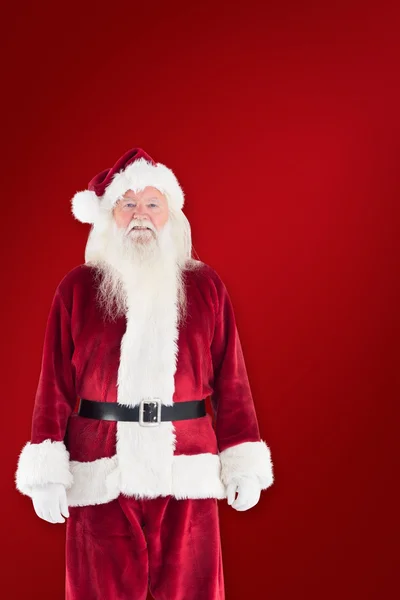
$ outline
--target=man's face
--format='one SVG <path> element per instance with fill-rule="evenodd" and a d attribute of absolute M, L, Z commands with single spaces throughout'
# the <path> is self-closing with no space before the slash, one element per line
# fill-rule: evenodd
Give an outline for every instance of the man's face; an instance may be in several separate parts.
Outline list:
<path fill-rule="evenodd" d="M 160 231 L 168 220 L 168 205 L 166 197 L 157 189 L 149 186 L 140 191 L 136 192 L 129 190 L 124 194 L 123 198 L 118 201 L 113 210 L 114 219 L 118 228 L 126 229 L 128 236 L 132 237 L 134 241 L 144 243 L 154 237 L 158 231 Z"/>

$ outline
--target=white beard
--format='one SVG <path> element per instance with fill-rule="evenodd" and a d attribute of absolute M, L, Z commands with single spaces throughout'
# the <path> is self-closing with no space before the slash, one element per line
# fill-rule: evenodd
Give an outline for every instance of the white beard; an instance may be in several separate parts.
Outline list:
<path fill-rule="evenodd" d="M 173 300 L 177 310 L 176 317 L 178 323 L 184 319 L 186 312 L 186 299 L 182 266 L 174 239 L 171 222 L 167 221 L 162 230 L 156 233 L 135 231 L 126 235 L 126 229 L 118 228 L 112 217 L 101 235 L 101 249 L 97 251 L 97 258 L 89 263 L 96 268 L 97 286 L 97 299 L 104 314 L 112 320 L 129 313 L 132 319 L 139 315 L 142 319 L 150 315 L 156 316 L 158 311 L 163 309 L 163 299 L 169 298 L 170 305 Z"/>

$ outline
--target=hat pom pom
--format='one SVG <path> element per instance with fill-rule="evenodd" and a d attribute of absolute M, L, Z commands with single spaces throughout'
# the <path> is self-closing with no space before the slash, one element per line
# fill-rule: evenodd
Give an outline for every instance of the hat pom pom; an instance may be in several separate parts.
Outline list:
<path fill-rule="evenodd" d="M 83 223 L 88 223 L 93 224 L 95 221 L 99 213 L 99 200 L 95 192 L 88 190 L 84 190 L 75 194 L 72 199 L 72 213 L 77 220 Z"/>

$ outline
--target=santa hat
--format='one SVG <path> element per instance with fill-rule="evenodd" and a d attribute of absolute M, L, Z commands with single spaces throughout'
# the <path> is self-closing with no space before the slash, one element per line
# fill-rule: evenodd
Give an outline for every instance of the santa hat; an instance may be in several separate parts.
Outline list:
<path fill-rule="evenodd" d="M 160 163 L 156 163 L 142 148 L 133 148 L 120 157 L 113 167 L 104 170 L 91 179 L 88 185 L 88 189 L 76 193 L 72 199 L 72 212 L 76 219 L 84 223 L 95 223 L 100 213 L 101 208 L 111 211 L 117 200 L 121 198 L 128 189 L 135 191 L 141 190 L 148 186 L 154 187 L 166 196 L 170 208 L 177 211 L 182 209 L 184 202 L 184 193 L 171 169 Z"/>

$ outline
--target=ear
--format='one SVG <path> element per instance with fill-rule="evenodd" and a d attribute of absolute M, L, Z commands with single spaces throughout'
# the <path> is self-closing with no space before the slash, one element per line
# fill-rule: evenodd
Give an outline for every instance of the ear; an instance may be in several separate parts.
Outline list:
<path fill-rule="evenodd" d="M 88 223 L 93 224 L 95 221 L 99 213 L 99 200 L 95 192 L 87 190 L 75 193 L 72 199 L 72 213 L 77 220 L 83 223 Z"/>

